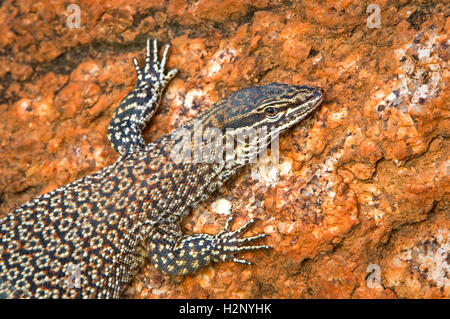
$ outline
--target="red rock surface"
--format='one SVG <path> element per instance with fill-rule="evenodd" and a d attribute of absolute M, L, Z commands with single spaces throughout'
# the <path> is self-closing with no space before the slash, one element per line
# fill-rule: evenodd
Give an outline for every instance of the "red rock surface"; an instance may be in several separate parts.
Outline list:
<path fill-rule="evenodd" d="M 215 264 L 192 276 L 167 278 L 147 264 L 126 292 L 126 297 L 147 298 L 349 298 L 450 298 L 450 246 L 449 71 L 448 67 L 450 23 L 447 7 L 440 1 L 371 1 L 381 8 L 381 28 L 367 28 L 366 2 L 344 1 L 317 1 L 175 0 L 79 1 L 81 12 L 81 29 L 70 29 L 65 25 L 68 15 L 63 1 L 5 1 L 0 11 L 0 217 L 33 197 L 111 164 L 118 158 L 106 141 L 106 129 L 115 107 L 136 82 L 131 57 L 142 55 L 146 37 L 172 43 L 169 67 L 177 67 L 181 71 L 168 89 L 158 113 L 144 133 L 148 141 L 158 138 L 220 98 L 242 87 L 275 81 L 297 84 L 315 84 L 325 89 L 326 98 L 321 109 L 301 127 L 292 129 L 280 139 L 280 166 L 270 167 L 264 163 L 249 167 L 221 188 L 216 195 L 186 218 L 183 226 L 186 233 L 219 232 L 228 216 L 230 201 L 237 226 L 254 217 L 261 219 L 248 234 L 263 232 L 270 234 L 266 242 L 274 248 L 270 251 L 244 254 L 256 265 L 251 267 L 229 263 Z M 367 283 L 370 265 L 379 266 L 381 283 L 372 289 Z"/>

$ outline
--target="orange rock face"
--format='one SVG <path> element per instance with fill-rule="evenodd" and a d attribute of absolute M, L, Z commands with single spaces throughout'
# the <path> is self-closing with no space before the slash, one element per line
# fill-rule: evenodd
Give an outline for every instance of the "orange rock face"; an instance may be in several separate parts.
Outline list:
<path fill-rule="evenodd" d="M 265 242 L 274 248 L 265 252 L 246 253 L 243 257 L 255 263 L 252 267 L 229 263 L 214 264 L 194 275 L 183 277 L 165 277 L 148 264 L 133 281 L 125 296 L 139 298 L 397 298 L 450 298 L 450 250 L 449 65 L 450 17 L 445 18 L 445 5 L 438 0 L 424 7 L 420 1 L 372 1 L 379 7 L 380 27 L 370 27 L 367 21 L 376 11 L 367 11 L 366 2 L 344 1 L 252 1 L 241 0 L 159 1 L 131 0 L 80 1 L 80 28 L 68 28 L 66 23 L 71 14 L 62 2 L 5 1 L 0 11 L 0 217 L 35 196 L 107 166 L 118 158 L 106 141 L 106 130 L 115 107 L 133 86 L 136 78 L 130 58 L 142 55 L 146 37 L 172 44 L 169 66 L 181 71 L 168 88 L 159 111 L 145 131 L 146 140 L 151 141 L 167 133 L 222 97 L 242 87 L 276 81 L 297 84 L 313 84 L 325 89 L 325 100 L 321 109 L 303 124 L 290 130 L 279 139 L 280 159 L 276 164 L 264 160 L 243 170 L 183 222 L 185 233 L 218 232 L 230 214 L 236 215 L 235 228 L 254 216 L 260 220 L 248 235 L 264 232 L 270 235 Z"/>

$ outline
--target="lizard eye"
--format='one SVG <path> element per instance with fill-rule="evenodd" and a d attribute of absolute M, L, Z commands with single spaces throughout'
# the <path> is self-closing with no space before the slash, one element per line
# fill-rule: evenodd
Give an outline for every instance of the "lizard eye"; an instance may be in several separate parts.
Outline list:
<path fill-rule="evenodd" d="M 277 114 L 277 110 L 273 107 L 269 106 L 264 109 L 264 114 L 267 116 L 272 117 L 276 115 Z"/>

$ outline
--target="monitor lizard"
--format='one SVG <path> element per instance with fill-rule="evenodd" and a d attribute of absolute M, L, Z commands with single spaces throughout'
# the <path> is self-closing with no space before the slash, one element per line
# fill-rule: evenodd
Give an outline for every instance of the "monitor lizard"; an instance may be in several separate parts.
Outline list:
<path fill-rule="evenodd" d="M 180 226 L 181 219 L 220 186 L 241 167 L 257 155 L 251 146 L 267 146 L 274 136 L 304 119 L 321 104 L 324 91 L 318 87 L 274 83 L 241 89 L 211 106 L 181 127 L 189 132 L 200 129 L 215 128 L 225 136 L 238 135 L 248 129 L 270 132 L 241 142 L 241 155 L 217 161 L 175 161 L 171 154 L 181 139 L 170 133 L 151 143 L 144 142 L 142 130 L 158 108 L 164 90 L 178 70 L 165 71 L 169 45 L 165 46 L 161 60 L 158 56 L 157 42 L 146 41 L 145 67 L 141 68 L 137 60 L 133 59 L 138 79 L 135 87 L 119 104 L 108 128 L 108 140 L 120 156 L 115 163 L 93 174 L 41 195 L 17 208 L 0 221 L 0 296 L 10 298 L 119 298 L 127 285 L 148 260 L 161 272 L 168 275 L 183 275 L 195 272 L 213 262 L 230 261 L 246 264 L 251 263 L 236 256 L 237 253 L 269 248 L 265 245 L 254 245 L 250 243 L 267 236 L 263 234 L 247 237 L 240 236 L 253 224 L 254 218 L 235 230 L 231 230 L 232 218 L 228 219 L 223 230 L 214 235 L 206 234 L 183 235 Z M 201 142 L 199 146 L 203 151 L 209 142 Z"/>

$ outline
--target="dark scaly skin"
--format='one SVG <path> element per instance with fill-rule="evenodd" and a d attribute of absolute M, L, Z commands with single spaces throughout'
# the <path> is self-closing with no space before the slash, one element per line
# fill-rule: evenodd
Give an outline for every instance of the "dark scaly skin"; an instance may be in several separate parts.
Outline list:
<path fill-rule="evenodd" d="M 168 45 L 164 51 L 162 61 L 158 61 L 155 40 L 152 63 L 148 41 L 145 67 L 142 71 L 134 59 L 138 79 L 136 88 L 127 95 L 117 109 L 108 129 L 108 139 L 121 156 L 114 164 L 100 171 L 40 196 L 24 204 L 0 221 L 0 297 L 15 298 L 117 298 L 148 259 L 161 272 L 171 275 L 181 275 L 196 272 L 212 262 L 231 261 L 248 264 L 248 261 L 235 257 L 235 253 L 267 248 L 263 245 L 247 245 L 252 241 L 263 238 L 264 234 L 244 238 L 240 237 L 253 222 L 251 220 L 235 231 L 230 231 L 231 219 L 227 220 L 224 230 L 215 235 L 201 234 L 183 236 L 180 227 L 181 219 L 216 189 L 248 160 L 237 160 L 207 163 L 174 162 L 170 153 L 180 140 L 169 134 L 153 143 L 145 144 L 140 131 L 156 111 L 163 91 L 177 71 L 164 72 L 164 65 L 167 57 Z M 265 127 L 279 132 L 308 116 L 322 101 L 322 90 L 318 88 L 274 83 L 269 85 L 243 89 L 218 102 L 181 127 L 191 132 L 197 128 L 195 120 L 204 129 L 213 127 L 225 134 L 227 128 L 239 129 L 247 127 L 260 128 Z M 79 274 L 79 286 L 74 285 L 74 273 Z M 277 115 L 273 117 L 268 107 L 275 108 Z M 259 143 L 268 144 L 269 138 Z"/>

